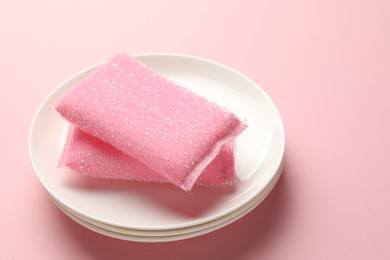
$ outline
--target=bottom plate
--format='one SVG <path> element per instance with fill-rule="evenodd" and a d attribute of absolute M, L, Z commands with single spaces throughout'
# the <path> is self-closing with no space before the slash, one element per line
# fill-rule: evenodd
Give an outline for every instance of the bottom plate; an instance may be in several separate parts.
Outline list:
<path fill-rule="evenodd" d="M 283 167 L 282 163 L 273 179 L 262 193 L 241 208 L 221 218 L 198 226 L 168 231 L 169 230 L 152 232 L 145 230 L 145 231 L 126 229 L 113 226 L 109 226 L 103 223 L 98 223 L 93 220 L 80 216 L 52 197 L 53 202 L 59 207 L 59 209 L 76 222 L 85 227 L 100 234 L 111 237 L 123 240 L 141 242 L 164 242 L 182 240 L 206 234 L 226 226 L 246 215 L 259 205 L 267 196 L 276 184 L 281 174 Z"/>

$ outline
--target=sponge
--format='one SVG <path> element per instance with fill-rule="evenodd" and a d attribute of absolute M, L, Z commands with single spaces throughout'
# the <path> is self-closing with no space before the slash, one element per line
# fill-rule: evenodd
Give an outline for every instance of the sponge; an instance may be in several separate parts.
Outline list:
<path fill-rule="evenodd" d="M 223 146 L 232 142 L 247 126 L 232 113 L 212 102 L 169 80 L 133 58 L 125 54 L 121 54 L 114 57 L 72 88 L 59 102 L 55 108 L 64 118 L 85 132 L 107 143 L 161 175 L 169 182 L 185 190 L 190 190 L 201 174 L 220 152 Z"/>
<path fill-rule="evenodd" d="M 163 176 L 147 167 L 146 165 L 122 152 L 109 144 L 104 142 L 99 139 L 84 132 L 79 128 L 70 124 L 68 131 L 67 138 L 62 153 L 59 166 L 67 167 L 85 176 L 111 179 L 126 180 L 149 182 L 159 182 L 164 183 L 169 182 Z M 221 151 L 205 169 L 196 182 L 195 185 L 219 185 L 232 184 L 236 181 L 236 177 L 234 173 L 233 156 L 233 148 L 231 142 L 222 147 Z"/>

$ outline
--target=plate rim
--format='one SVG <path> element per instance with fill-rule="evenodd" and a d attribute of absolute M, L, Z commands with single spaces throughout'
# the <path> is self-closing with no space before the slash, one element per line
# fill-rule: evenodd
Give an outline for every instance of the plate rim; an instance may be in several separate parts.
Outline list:
<path fill-rule="evenodd" d="M 111 226 L 104 223 L 97 222 L 92 219 L 88 219 L 84 216 L 79 215 L 75 212 L 58 202 L 57 206 L 64 208 L 68 211 L 72 213 L 79 218 L 91 224 L 103 229 L 117 233 L 133 236 L 148 237 L 157 237 L 183 235 L 204 230 L 208 230 L 227 222 L 231 219 L 237 219 L 242 217 L 248 213 L 260 204 L 268 195 L 272 190 L 277 183 L 282 173 L 284 166 L 284 161 L 283 161 L 277 172 L 277 173 L 263 191 L 263 193 L 260 193 L 235 211 L 216 219 L 212 221 L 203 223 L 196 226 L 192 226 L 184 228 L 167 230 L 142 230 L 128 229 L 115 226 Z M 144 235 L 140 234 L 144 231 Z M 128 232 L 124 233 L 126 229 Z M 100 224 L 104 224 L 101 227 Z M 176 231 L 176 233 L 172 233 Z"/>
<path fill-rule="evenodd" d="M 131 234 L 127 234 L 118 232 L 101 227 L 87 221 L 81 218 L 72 212 L 68 209 L 64 208 L 60 205 L 52 198 L 54 204 L 66 215 L 74 221 L 88 229 L 99 234 L 117 239 L 128 241 L 139 242 L 147 242 L 152 243 L 177 241 L 181 240 L 188 239 L 200 236 L 210 233 L 222 228 L 235 222 L 243 217 L 248 214 L 264 201 L 269 194 L 273 189 L 277 183 L 282 173 L 284 166 L 284 162 L 278 171 L 278 174 L 274 176 L 270 186 L 266 189 L 265 193 L 261 196 L 257 196 L 242 210 L 238 213 L 230 217 L 225 219 L 221 222 L 203 229 L 197 230 L 191 232 L 174 235 L 150 236 L 146 236 Z"/>

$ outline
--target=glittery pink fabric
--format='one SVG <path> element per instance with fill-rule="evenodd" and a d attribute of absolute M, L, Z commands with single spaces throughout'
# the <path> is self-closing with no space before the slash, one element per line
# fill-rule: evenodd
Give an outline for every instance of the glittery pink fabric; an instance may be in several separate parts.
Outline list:
<path fill-rule="evenodd" d="M 168 181 L 185 190 L 190 190 L 200 175 L 219 153 L 223 146 L 232 142 L 235 137 L 247 127 L 233 114 L 221 107 L 168 80 L 128 55 L 123 55 L 116 56 L 74 87 L 70 92 L 61 99 L 55 108 L 62 116 L 85 132 L 107 143 L 161 175 Z"/>
<path fill-rule="evenodd" d="M 127 155 L 110 145 L 84 132 L 77 127 L 71 125 L 69 128 L 66 142 L 63 149 L 59 165 L 70 168 L 79 173 L 85 176 L 103 178 L 138 181 L 151 182 L 168 182 L 163 176 L 147 167 L 146 165 Z M 220 152 L 199 177 L 195 184 L 206 185 L 215 185 L 232 184 L 237 180 L 234 171 L 232 143 L 230 143 L 223 146 Z"/>

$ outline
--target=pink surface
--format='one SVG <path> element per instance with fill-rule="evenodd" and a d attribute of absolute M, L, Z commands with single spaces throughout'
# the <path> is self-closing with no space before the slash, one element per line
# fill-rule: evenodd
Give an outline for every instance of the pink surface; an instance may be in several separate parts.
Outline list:
<path fill-rule="evenodd" d="M 225 145 L 232 142 L 246 127 L 236 116 L 222 107 L 174 83 L 133 58 L 126 54 L 120 54 L 111 58 L 86 78 L 77 84 L 61 98 L 55 108 L 66 120 L 74 124 L 87 133 L 113 146 L 125 154 L 137 160 L 164 177 L 170 182 L 184 190 L 189 191 L 202 173 L 220 152 L 221 148 Z"/>
<path fill-rule="evenodd" d="M 2 140 L 0 148 L 2 180 L 1 184 L 0 259 L 76 259 L 389 259 L 390 223 L 390 122 L 389 118 L 390 106 L 390 2 L 385 0 L 335 1 L 191 1 L 110 1 L 105 3 L 96 1 L 7 1 L 0 2 L 0 31 L 2 38 L 0 53 L 0 117 L 4 123 L 0 133 Z M 252 78 L 269 94 L 279 108 L 285 123 L 287 142 L 285 170 L 279 182 L 268 198 L 250 214 L 229 226 L 207 235 L 178 242 L 147 244 L 127 242 L 101 236 L 78 225 L 61 213 L 52 203 L 34 173 L 29 161 L 27 145 L 28 130 L 33 115 L 39 104 L 56 85 L 79 70 L 121 51 L 130 53 L 153 52 L 174 52 L 206 57 L 227 64 Z"/>

